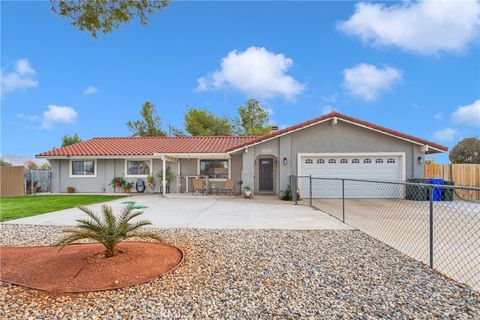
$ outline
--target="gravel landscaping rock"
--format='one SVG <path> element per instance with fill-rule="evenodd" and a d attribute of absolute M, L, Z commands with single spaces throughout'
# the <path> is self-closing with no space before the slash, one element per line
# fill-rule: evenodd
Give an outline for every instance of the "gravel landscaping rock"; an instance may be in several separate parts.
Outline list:
<path fill-rule="evenodd" d="M 261 319 L 308 318 L 368 319 L 441 318 L 470 319 L 480 318 L 480 294 L 432 271 L 420 263 L 358 231 L 205 230 L 181 229 L 157 229 L 159 233 L 169 242 L 185 250 L 185 261 L 177 270 L 161 279 L 146 284 L 118 290 L 85 294 L 66 295 L 50 294 L 3 283 L 0 288 L 0 318 L 99 319 L 131 318 L 136 319 L 181 318 L 257 318 Z M 50 245 L 61 236 L 61 227 L 47 226 L 2 225 L 0 231 L 0 245 Z"/>

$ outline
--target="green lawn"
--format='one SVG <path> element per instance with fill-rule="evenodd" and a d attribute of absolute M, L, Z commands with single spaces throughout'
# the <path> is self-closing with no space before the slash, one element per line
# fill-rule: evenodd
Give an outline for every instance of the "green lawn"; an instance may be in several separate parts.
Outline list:
<path fill-rule="evenodd" d="M 124 196 L 92 195 L 39 195 L 37 196 L 5 197 L 0 198 L 0 222 L 15 219 L 26 217 L 69 208 L 75 207 L 79 205 L 86 205 L 114 200 Z"/>

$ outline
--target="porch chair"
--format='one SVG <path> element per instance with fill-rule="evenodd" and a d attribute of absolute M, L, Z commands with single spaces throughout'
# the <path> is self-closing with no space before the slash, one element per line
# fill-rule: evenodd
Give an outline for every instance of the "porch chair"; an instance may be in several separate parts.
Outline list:
<path fill-rule="evenodd" d="M 206 189 L 204 181 L 202 179 L 196 178 L 193 182 L 194 191 L 195 195 L 201 193 L 205 195 L 206 191 Z"/>
<path fill-rule="evenodd" d="M 227 179 L 225 183 L 225 187 L 219 190 L 222 192 L 226 192 L 224 193 L 227 194 L 227 195 L 231 193 L 233 196 L 234 194 L 234 189 L 235 183 L 233 179 Z"/>

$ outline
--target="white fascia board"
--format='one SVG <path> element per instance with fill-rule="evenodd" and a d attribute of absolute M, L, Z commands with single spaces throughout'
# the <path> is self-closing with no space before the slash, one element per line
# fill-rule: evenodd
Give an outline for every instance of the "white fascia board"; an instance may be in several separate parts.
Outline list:
<path fill-rule="evenodd" d="M 239 148 L 229 151 L 229 155 L 243 149 L 246 149 L 271 140 L 276 139 L 283 136 L 302 130 L 313 126 L 330 120 L 332 117 L 311 124 L 294 130 L 289 131 L 261 141 L 255 143 L 249 144 Z"/>
<path fill-rule="evenodd" d="M 254 146 L 289 134 L 311 127 L 333 119 L 337 119 L 337 124 L 339 120 L 367 129 L 386 135 L 399 139 L 412 143 L 417 145 L 424 146 L 424 144 L 416 141 L 405 138 L 392 134 L 360 124 L 344 119 L 340 117 L 331 117 L 311 124 L 294 130 L 289 131 L 284 133 L 264 140 L 244 146 L 233 150 L 229 152 L 230 154 L 246 148 Z M 440 153 L 444 153 L 446 151 L 430 146 L 428 146 L 429 149 L 434 150 Z"/>
<path fill-rule="evenodd" d="M 229 159 L 231 154 L 227 153 L 157 153 L 152 156 L 157 157 L 169 157 L 179 159 Z"/>
<path fill-rule="evenodd" d="M 357 126 L 371 130 L 379 133 L 393 137 L 399 139 L 418 145 L 423 146 L 426 144 L 422 143 L 392 134 L 376 129 L 360 124 L 341 118 L 337 118 L 340 120 Z M 428 146 L 428 148 L 432 149 L 441 153 L 444 153 L 445 151 L 436 148 L 431 146 Z"/>

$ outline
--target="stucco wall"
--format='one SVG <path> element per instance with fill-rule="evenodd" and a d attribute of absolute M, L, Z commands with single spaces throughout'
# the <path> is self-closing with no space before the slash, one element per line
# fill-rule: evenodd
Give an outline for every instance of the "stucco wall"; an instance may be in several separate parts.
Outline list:
<path fill-rule="evenodd" d="M 243 162 L 241 153 L 236 155 L 232 156 L 231 161 L 231 178 L 234 180 L 235 184 L 234 188 L 235 192 L 241 192 L 240 188 L 239 183 L 242 179 L 242 166 Z"/>
<path fill-rule="evenodd" d="M 274 171 L 273 184 L 273 193 L 279 193 L 280 185 L 278 180 L 279 172 L 279 143 L 278 139 L 275 139 L 249 148 L 247 152 L 243 152 L 242 171 L 241 175 L 243 182 L 243 186 L 253 186 L 255 192 L 259 192 L 259 158 L 273 158 L 274 162 L 273 171 Z"/>
<path fill-rule="evenodd" d="M 70 164 L 69 160 L 56 160 L 52 164 L 52 184 L 52 192 L 67 192 L 67 187 L 74 187 L 77 192 L 107 192 L 108 183 L 110 182 L 106 176 L 106 160 L 97 159 L 96 177 L 87 177 L 73 178 L 69 176 L 69 166 Z"/>
<path fill-rule="evenodd" d="M 409 142 L 348 123 L 339 120 L 336 126 L 332 126 L 331 121 L 313 126 L 257 145 L 248 149 L 248 153 L 243 153 L 243 166 L 242 179 L 255 186 L 258 191 L 258 163 L 254 160 L 264 153 L 270 153 L 278 157 L 277 165 L 279 170 L 278 174 L 279 180 L 276 190 L 281 194 L 289 182 L 289 176 L 297 174 L 297 153 L 347 153 L 388 152 L 404 152 L 406 164 L 406 178 L 424 178 L 424 164 L 418 164 L 418 157 L 424 158 L 425 154 L 420 150 L 420 146 Z M 283 158 L 287 158 L 287 165 L 283 164 Z"/>
<path fill-rule="evenodd" d="M 114 188 L 109 184 L 114 177 L 125 177 L 126 181 L 134 183 L 139 179 L 135 177 L 129 178 L 125 176 L 125 159 L 97 159 L 97 177 L 83 177 L 77 178 L 69 177 L 69 160 L 51 160 L 52 166 L 52 192 L 66 192 L 67 187 L 71 186 L 75 188 L 77 192 L 114 192 Z M 162 161 L 158 159 L 153 159 L 152 174 L 156 174 L 157 172 L 162 170 Z M 167 165 L 171 166 L 171 169 L 175 176 L 177 173 L 177 164 L 172 162 L 167 162 Z M 176 191 L 176 179 L 173 179 L 171 183 L 170 189 L 171 193 Z M 159 192 L 161 183 L 155 176 L 156 182 L 156 186 L 155 191 Z M 131 189 L 135 193 L 135 187 Z M 146 181 L 146 178 L 142 178 Z"/>

